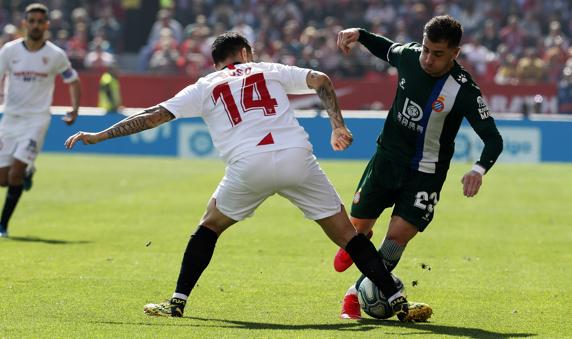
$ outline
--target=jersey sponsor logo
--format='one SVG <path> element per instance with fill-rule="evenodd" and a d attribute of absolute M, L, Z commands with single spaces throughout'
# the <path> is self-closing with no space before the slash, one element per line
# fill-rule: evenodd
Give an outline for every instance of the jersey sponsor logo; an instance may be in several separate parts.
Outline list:
<path fill-rule="evenodd" d="M 476 100 L 477 102 L 478 107 L 478 111 L 482 120 L 486 119 L 486 118 L 490 117 L 490 112 L 482 96 L 478 96 Z"/>
<path fill-rule="evenodd" d="M 467 82 L 468 81 L 467 77 L 463 74 L 459 74 L 457 77 L 457 81 L 463 84 Z"/>
<path fill-rule="evenodd" d="M 408 119 L 416 122 L 421 120 L 423 116 L 423 112 L 421 106 L 414 102 L 408 98 L 406 98 L 403 108 L 402 112 L 403 116 L 404 116 Z"/>
<path fill-rule="evenodd" d="M 432 107 L 433 111 L 437 112 L 441 112 L 443 111 L 445 107 L 445 102 L 444 104 L 445 98 L 442 96 L 440 96 L 432 103 Z"/>
<path fill-rule="evenodd" d="M 47 73 L 43 73 L 31 71 L 22 71 L 20 72 L 15 72 L 13 73 L 15 77 L 17 77 L 26 82 L 31 82 L 40 79 L 49 77 Z"/>
<path fill-rule="evenodd" d="M 422 119 L 423 115 L 423 111 L 420 105 L 419 105 L 408 98 L 406 98 L 403 107 L 402 111 L 397 114 L 397 120 L 401 125 L 419 133 L 422 133 L 425 128 L 417 123 Z"/>

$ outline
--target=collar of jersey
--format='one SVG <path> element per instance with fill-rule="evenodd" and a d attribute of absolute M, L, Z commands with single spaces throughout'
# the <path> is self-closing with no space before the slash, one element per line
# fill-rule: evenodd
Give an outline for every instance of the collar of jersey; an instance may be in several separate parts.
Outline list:
<path fill-rule="evenodd" d="M 44 41 L 41 47 L 34 51 L 31 51 L 27 46 L 25 43 L 25 40 L 22 40 L 22 44 L 25 49 L 30 52 L 36 52 L 40 50 L 46 45 L 46 41 Z"/>
<path fill-rule="evenodd" d="M 227 69 L 225 68 L 231 69 L 231 70 L 235 68 L 234 65 L 241 64 L 241 62 L 235 62 L 231 64 L 229 64 L 227 65 L 222 68 L 223 69 Z"/>

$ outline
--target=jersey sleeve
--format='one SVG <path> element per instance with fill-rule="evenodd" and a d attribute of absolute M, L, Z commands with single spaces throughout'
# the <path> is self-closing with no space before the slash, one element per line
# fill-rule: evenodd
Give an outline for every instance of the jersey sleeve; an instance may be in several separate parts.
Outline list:
<path fill-rule="evenodd" d="M 386 37 L 372 33 L 368 31 L 363 29 L 359 29 L 360 34 L 358 41 L 365 47 L 374 55 L 379 58 L 391 64 L 392 66 L 397 67 L 403 51 L 404 45 L 397 43 Z"/>
<path fill-rule="evenodd" d="M 173 97 L 159 104 L 173 114 L 176 118 L 193 117 L 200 116 L 202 111 L 202 97 L 200 87 L 196 82 L 195 84 L 188 86 L 182 90 Z"/>
<path fill-rule="evenodd" d="M 311 70 L 306 68 L 302 68 L 295 66 L 291 66 L 279 64 L 273 64 L 273 67 L 277 70 L 278 74 L 278 79 L 282 84 L 286 93 L 289 94 L 307 94 L 316 93 L 313 89 L 309 88 L 307 82 L 307 75 Z"/>
<path fill-rule="evenodd" d="M 480 91 L 476 85 L 470 84 L 465 89 L 463 94 L 460 98 L 464 114 L 472 127 L 480 138 L 484 143 L 484 147 L 477 164 L 483 167 L 487 171 L 494 165 L 503 148 L 503 141 L 485 101 L 484 100 Z"/>
<path fill-rule="evenodd" d="M 64 83 L 71 83 L 79 78 L 78 73 L 73 69 L 69 60 L 63 51 L 62 53 L 58 53 L 58 56 L 55 71 L 60 74 L 62 78 Z"/>

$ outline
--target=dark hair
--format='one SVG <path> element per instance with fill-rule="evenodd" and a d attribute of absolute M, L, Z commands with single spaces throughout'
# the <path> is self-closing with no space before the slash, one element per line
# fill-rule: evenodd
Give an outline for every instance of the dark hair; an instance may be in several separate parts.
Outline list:
<path fill-rule="evenodd" d="M 38 3 L 32 3 L 25 8 L 25 12 L 26 16 L 28 13 L 37 12 L 39 12 L 45 14 L 47 17 L 48 12 L 48 8 L 44 4 Z"/>
<path fill-rule="evenodd" d="M 424 35 L 426 35 L 429 40 L 435 43 L 446 41 L 449 47 L 459 47 L 463 31 L 461 24 L 454 18 L 448 15 L 443 15 L 434 17 L 427 22 L 424 27 Z"/>
<path fill-rule="evenodd" d="M 234 55 L 242 50 L 242 48 L 246 48 L 248 52 L 252 53 L 252 49 L 248 41 L 245 37 L 240 34 L 236 32 L 226 32 L 226 33 L 219 35 L 212 44 L 211 49 L 212 58 L 215 65 L 217 65 L 229 57 Z"/>

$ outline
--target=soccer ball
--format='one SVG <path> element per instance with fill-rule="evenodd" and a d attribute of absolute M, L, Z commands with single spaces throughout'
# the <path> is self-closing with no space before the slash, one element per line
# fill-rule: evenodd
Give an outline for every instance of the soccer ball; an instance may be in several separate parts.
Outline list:
<path fill-rule="evenodd" d="M 358 282 L 356 287 L 358 291 L 358 298 L 360 306 L 365 313 L 374 318 L 381 319 L 386 319 L 392 317 L 394 314 L 387 299 L 369 278 L 365 278 Z M 402 281 L 396 276 L 392 274 L 393 279 L 396 283 L 398 290 L 404 293 L 405 289 Z"/>

